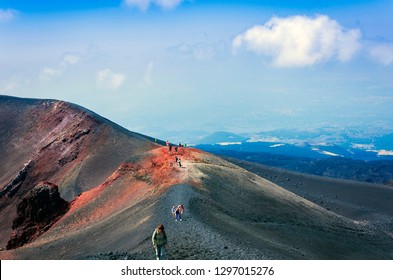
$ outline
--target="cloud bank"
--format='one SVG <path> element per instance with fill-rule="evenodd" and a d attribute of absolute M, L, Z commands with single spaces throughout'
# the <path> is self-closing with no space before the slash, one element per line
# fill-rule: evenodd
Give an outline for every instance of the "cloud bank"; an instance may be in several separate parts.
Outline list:
<path fill-rule="evenodd" d="M 146 85 L 151 85 L 152 81 L 152 75 L 154 67 L 154 62 L 150 62 L 147 64 L 146 71 L 146 72 L 143 79 L 143 84 Z"/>
<path fill-rule="evenodd" d="M 124 82 L 126 76 L 122 73 L 115 73 L 111 70 L 107 68 L 99 71 L 98 72 L 96 77 L 97 81 L 97 85 L 98 87 L 107 89 L 114 90 L 118 89 Z"/>
<path fill-rule="evenodd" d="M 146 11 L 151 5 L 155 5 L 163 9 L 172 9 L 179 5 L 184 0 L 124 0 L 124 4 L 127 6 L 131 7 L 135 7 L 141 10 Z"/>
<path fill-rule="evenodd" d="M 263 25 L 257 25 L 236 36 L 232 43 L 232 48 L 234 52 L 244 49 L 260 55 L 270 57 L 274 65 L 281 67 L 300 67 L 309 66 L 327 61 L 333 59 L 337 59 L 340 61 L 346 61 L 351 59 L 360 47 L 360 42 L 361 32 L 357 29 L 346 30 L 337 22 L 324 15 L 319 15 L 314 17 L 298 16 L 283 18 L 273 17 L 268 22 Z"/>
<path fill-rule="evenodd" d="M 174 53 L 179 55 L 184 58 L 191 58 L 199 61 L 210 60 L 217 56 L 218 51 L 222 51 L 223 50 L 223 46 L 220 41 L 217 43 L 199 43 L 191 44 L 185 43 L 179 44 L 168 49 L 171 53 Z"/>
<path fill-rule="evenodd" d="M 44 67 L 40 74 L 40 79 L 46 81 L 48 81 L 61 75 L 66 71 L 69 66 L 76 64 L 79 62 L 80 58 L 78 55 L 72 54 L 68 54 L 64 55 L 58 67 L 55 68 L 51 67 Z"/>
<path fill-rule="evenodd" d="M 393 44 L 380 44 L 374 46 L 370 48 L 370 56 L 375 60 L 380 63 L 384 65 L 389 65 L 393 64 Z"/>

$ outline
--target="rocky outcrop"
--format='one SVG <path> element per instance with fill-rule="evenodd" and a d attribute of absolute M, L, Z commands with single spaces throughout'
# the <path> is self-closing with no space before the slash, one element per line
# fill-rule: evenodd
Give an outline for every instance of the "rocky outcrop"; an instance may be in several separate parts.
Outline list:
<path fill-rule="evenodd" d="M 13 249 L 24 245 L 45 232 L 62 216 L 69 210 L 69 203 L 61 198 L 57 186 L 48 182 L 44 182 L 34 187 L 30 192 L 17 206 L 17 216 L 14 221 L 12 227 L 13 231 L 7 244 L 7 249 Z"/>
<path fill-rule="evenodd" d="M 7 195 L 8 197 L 12 197 L 19 189 L 21 185 L 25 179 L 28 171 L 31 167 L 32 166 L 32 162 L 31 160 L 24 165 L 24 166 L 18 173 L 13 180 L 11 180 L 8 184 L 4 186 L 3 190 L 0 191 L 0 197 Z"/>

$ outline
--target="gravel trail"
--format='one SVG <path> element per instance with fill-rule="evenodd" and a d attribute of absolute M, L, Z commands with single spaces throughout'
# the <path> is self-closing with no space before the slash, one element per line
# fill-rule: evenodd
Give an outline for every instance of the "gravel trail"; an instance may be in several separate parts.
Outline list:
<path fill-rule="evenodd" d="M 254 249 L 250 246 L 244 246 L 244 244 L 235 244 L 235 242 L 223 236 L 218 232 L 211 228 L 202 221 L 198 220 L 193 214 L 195 209 L 190 208 L 190 201 L 201 196 L 192 186 L 186 185 L 175 185 L 169 189 L 159 202 L 155 213 L 157 224 L 161 222 L 165 226 L 169 242 L 168 259 L 261 259 L 265 259 L 269 258 L 261 252 Z M 180 204 L 184 204 L 185 210 L 183 217 L 183 221 L 175 221 L 171 214 L 171 209 L 174 204 L 176 206 Z"/>
<path fill-rule="evenodd" d="M 147 260 L 155 259 L 155 255 L 153 247 L 151 243 L 151 235 L 158 224 L 163 224 L 168 237 L 169 247 L 166 253 L 169 260 L 207 260 L 254 259 L 274 259 L 274 256 L 269 256 L 262 252 L 254 248 L 251 244 L 229 239 L 210 227 L 202 221 L 198 220 L 193 213 L 196 209 L 190 209 L 190 201 L 194 199 L 202 196 L 194 187 L 187 185 L 173 185 L 157 202 L 154 212 L 149 222 L 151 229 L 151 233 L 146 236 L 144 241 L 139 248 L 132 253 L 124 252 L 113 252 L 102 254 L 98 256 L 90 256 L 89 259 L 134 259 Z M 174 204 L 176 206 L 183 203 L 185 210 L 183 217 L 183 221 L 175 221 L 171 213 L 171 209 Z"/>

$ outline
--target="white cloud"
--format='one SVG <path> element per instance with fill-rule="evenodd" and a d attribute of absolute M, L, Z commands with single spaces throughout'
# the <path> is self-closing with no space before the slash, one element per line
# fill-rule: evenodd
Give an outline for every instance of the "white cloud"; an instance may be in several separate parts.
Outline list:
<path fill-rule="evenodd" d="M 154 62 L 149 62 L 151 63 L 148 63 L 146 70 L 145 77 L 144 75 L 143 83 L 146 85 L 150 85 L 152 81 L 152 74 L 154 67 Z"/>
<path fill-rule="evenodd" d="M 4 94 L 5 93 L 7 94 L 12 92 L 18 88 L 19 88 L 20 85 L 16 82 L 14 81 L 10 81 L 6 83 L 2 85 L 1 84 L 0 90 L 0 94 Z"/>
<path fill-rule="evenodd" d="M 155 2 L 155 4 L 161 7 L 166 9 L 170 9 L 174 8 L 180 4 L 183 0 L 156 0 L 151 2 Z"/>
<path fill-rule="evenodd" d="M 201 43 L 191 44 L 182 43 L 171 48 L 169 50 L 178 54 L 185 58 L 191 58 L 195 59 L 199 61 L 209 60 L 213 59 L 216 55 L 218 49 L 222 50 L 222 46 L 218 43 L 214 44 Z"/>
<path fill-rule="evenodd" d="M 114 90 L 118 89 L 123 83 L 125 79 L 125 75 L 121 73 L 115 73 L 111 70 L 109 68 L 98 71 L 97 76 L 97 86 L 103 88 Z"/>
<path fill-rule="evenodd" d="M 62 68 L 65 68 L 69 66 L 69 65 L 73 65 L 79 62 L 80 58 L 78 55 L 72 54 L 68 54 L 64 55 L 62 60 L 60 64 L 61 69 Z"/>
<path fill-rule="evenodd" d="M 43 68 L 40 74 L 40 79 L 46 81 L 48 81 L 59 76 L 65 72 L 70 65 L 73 65 L 78 63 L 80 59 L 81 58 L 77 55 L 73 54 L 68 54 L 64 55 L 58 67 L 49 67 L 47 66 Z"/>
<path fill-rule="evenodd" d="M 40 74 L 40 79 L 46 81 L 48 81 L 52 79 L 61 75 L 62 74 L 62 70 L 61 69 L 57 69 L 48 67 L 44 67 Z"/>
<path fill-rule="evenodd" d="M 131 7 L 136 7 L 144 11 L 148 9 L 151 5 L 155 5 L 163 9 L 172 9 L 179 5 L 184 0 L 124 0 L 124 4 Z"/>
<path fill-rule="evenodd" d="M 260 55 L 271 57 L 274 65 L 285 67 L 299 67 L 312 65 L 336 58 L 341 61 L 346 61 L 352 58 L 360 46 L 359 40 L 361 36 L 361 32 L 357 29 L 346 30 L 337 22 L 324 15 L 319 15 L 315 17 L 296 16 L 285 18 L 272 17 L 266 24 L 252 27 L 235 37 L 232 43 L 233 52 L 237 52 L 240 49 L 244 48 Z"/>
<path fill-rule="evenodd" d="M 12 9 L 0 9 L 0 22 L 4 22 L 9 21 L 15 18 L 18 12 Z"/>
<path fill-rule="evenodd" d="M 393 64 L 393 45 L 391 44 L 380 44 L 371 47 L 369 53 L 370 51 L 370 56 L 375 60 L 382 64 L 387 65 Z"/>

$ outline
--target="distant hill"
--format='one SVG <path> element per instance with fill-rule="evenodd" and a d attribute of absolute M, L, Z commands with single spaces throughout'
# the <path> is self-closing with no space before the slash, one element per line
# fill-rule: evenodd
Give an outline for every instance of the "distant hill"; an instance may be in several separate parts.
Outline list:
<path fill-rule="evenodd" d="M 220 133 L 214 133 L 207 137 L 208 141 L 203 141 L 195 147 L 216 154 L 282 168 L 289 170 L 315 175 L 354 180 L 372 183 L 393 185 L 393 134 L 377 135 L 372 135 L 353 129 L 340 129 L 327 127 L 308 131 L 297 131 L 279 130 L 268 132 L 255 133 L 237 137 L 230 132 Z M 239 141 L 228 142 L 229 136 Z"/>
<path fill-rule="evenodd" d="M 219 144 L 224 145 L 236 143 L 240 143 L 246 140 L 246 138 L 237 134 L 229 132 L 219 131 L 220 132 L 215 132 L 207 136 L 200 140 L 199 141 L 198 143 L 203 144 Z"/>
<path fill-rule="evenodd" d="M 316 153 L 312 151 L 306 152 L 301 148 L 286 146 L 280 147 L 281 153 L 260 152 L 266 149 L 255 149 L 255 147 L 247 149 L 247 145 L 237 145 L 224 147 L 216 145 L 200 145 L 196 147 L 215 154 L 219 156 L 225 156 L 247 161 L 285 169 L 303 173 L 334 178 L 338 178 L 378 184 L 393 185 L 393 160 L 376 160 L 372 161 L 356 160 L 348 158 Z M 264 146 L 265 148 L 268 146 L 259 143 L 258 147 Z"/>
<path fill-rule="evenodd" d="M 307 131 L 303 131 L 277 130 L 268 132 L 254 133 L 245 133 L 240 136 L 229 132 L 219 132 L 213 133 L 201 140 L 195 142 L 197 147 L 205 149 L 222 149 L 247 152 L 263 152 L 272 154 L 320 159 L 332 157 L 339 157 L 357 160 L 371 161 L 374 160 L 393 160 L 393 134 L 387 134 L 383 135 L 379 134 L 372 135 L 372 134 L 352 129 L 343 130 L 335 128 L 323 128 Z M 204 147 L 201 145 L 209 145 L 228 146 L 224 148 L 218 147 Z"/>

